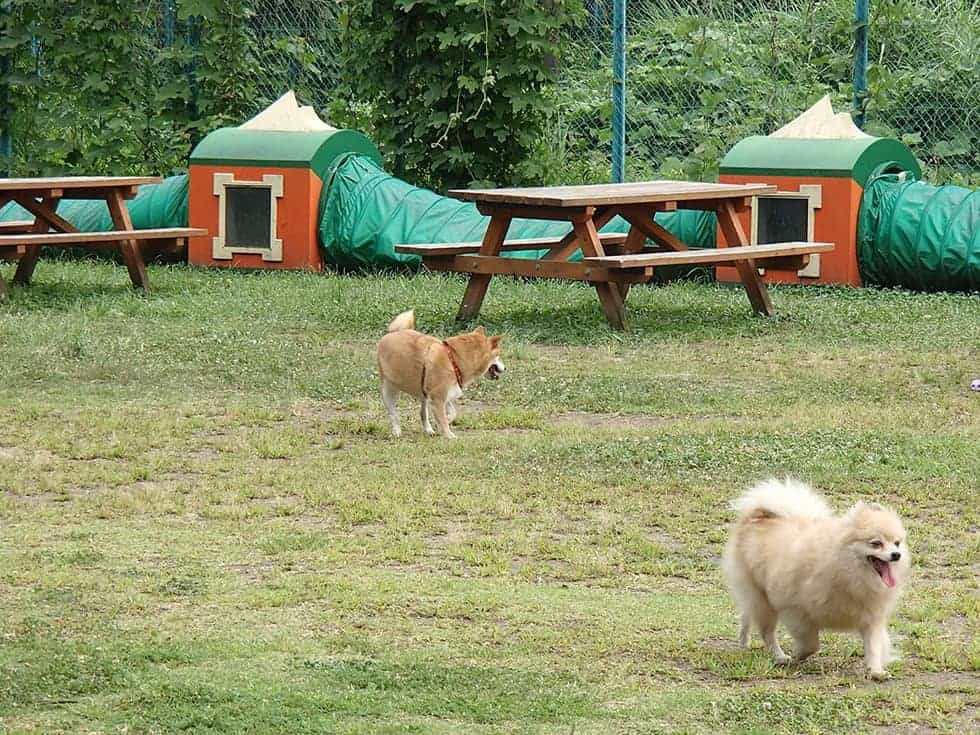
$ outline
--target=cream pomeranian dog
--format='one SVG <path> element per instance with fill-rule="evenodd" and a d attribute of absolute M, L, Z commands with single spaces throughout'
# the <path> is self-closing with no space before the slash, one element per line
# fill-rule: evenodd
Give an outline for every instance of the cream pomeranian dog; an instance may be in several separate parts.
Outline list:
<path fill-rule="evenodd" d="M 802 482 L 770 479 L 749 490 L 733 504 L 738 516 L 721 562 L 741 616 L 739 643 L 747 648 L 753 627 L 758 631 L 777 664 L 791 661 L 781 648 L 775 632 L 777 621 L 782 621 L 794 639 L 794 659 L 800 662 L 818 650 L 820 630 L 857 631 L 863 638 L 865 663 L 871 678 L 887 678 L 884 665 L 892 659 L 887 623 L 907 574 L 910 562 L 903 525 L 895 513 L 877 504 L 856 503 L 844 516 L 835 516 L 822 497 Z"/>

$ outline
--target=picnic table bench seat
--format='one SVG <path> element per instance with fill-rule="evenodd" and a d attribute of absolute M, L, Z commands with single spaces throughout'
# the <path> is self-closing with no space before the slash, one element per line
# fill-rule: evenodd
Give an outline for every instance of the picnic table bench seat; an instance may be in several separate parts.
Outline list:
<path fill-rule="evenodd" d="M 22 220 L 16 220 L 14 221 L 4 221 L 0 222 L 0 234 L 22 233 L 30 231 L 34 225 L 34 221 Z"/>
<path fill-rule="evenodd" d="M 112 242 L 119 242 L 131 240 L 156 240 L 181 239 L 191 237 L 208 235 L 207 230 L 199 228 L 157 228 L 123 231 L 63 232 L 0 234 L 0 247 L 29 245 L 36 246 L 61 246 L 65 247 L 84 246 L 100 246 Z"/>
<path fill-rule="evenodd" d="M 806 266 L 811 254 L 832 251 L 835 245 L 829 243 L 805 242 L 790 242 L 678 251 L 666 251 L 608 255 L 584 258 L 582 262 L 608 268 L 631 269 L 675 265 L 734 263 L 742 261 L 762 261 L 769 270 L 798 270 Z"/>

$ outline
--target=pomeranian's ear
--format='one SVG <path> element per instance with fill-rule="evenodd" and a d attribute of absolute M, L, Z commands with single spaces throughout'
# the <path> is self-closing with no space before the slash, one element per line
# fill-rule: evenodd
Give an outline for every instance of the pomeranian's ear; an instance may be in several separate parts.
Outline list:
<path fill-rule="evenodd" d="M 858 501 L 849 509 L 846 515 L 846 518 L 852 521 L 863 512 L 868 511 L 882 511 L 886 510 L 883 506 L 875 502 Z"/>
<path fill-rule="evenodd" d="M 485 330 L 483 326 L 477 326 L 473 331 L 473 333 L 478 334 L 484 334 Z"/>
<path fill-rule="evenodd" d="M 497 349 L 502 339 L 502 335 L 496 335 L 489 338 L 491 349 Z"/>
<path fill-rule="evenodd" d="M 864 500 L 856 502 L 852 509 L 857 510 L 862 510 L 881 511 L 885 510 L 884 506 L 876 502 L 870 501 L 862 501 Z"/>

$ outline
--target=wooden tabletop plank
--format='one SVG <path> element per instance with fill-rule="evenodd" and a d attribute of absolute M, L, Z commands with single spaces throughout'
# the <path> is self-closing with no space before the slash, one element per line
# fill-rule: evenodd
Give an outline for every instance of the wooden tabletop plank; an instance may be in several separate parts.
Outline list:
<path fill-rule="evenodd" d="M 692 249 L 684 251 L 617 255 L 584 258 L 583 261 L 607 268 L 636 268 L 685 264 L 728 262 L 739 260 L 760 260 L 833 251 L 834 247 L 833 243 L 801 242 L 782 243 L 718 248 Z"/>
<path fill-rule="evenodd" d="M 776 186 L 763 184 L 729 184 L 675 181 L 650 181 L 633 183 L 521 188 L 449 190 L 449 195 L 459 199 L 491 204 L 527 205 L 545 207 L 572 207 L 632 204 L 648 204 L 662 202 L 677 202 L 695 200 L 742 198 L 776 191 Z"/>
<path fill-rule="evenodd" d="M 71 177 L 15 178 L 0 178 L 0 191 L 11 191 L 22 192 L 55 189 L 71 190 L 82 189 L 90 190 L 122 188 L 163 181 L 161 176 L 123 177 L 85 176 L 75 176 Z"/>

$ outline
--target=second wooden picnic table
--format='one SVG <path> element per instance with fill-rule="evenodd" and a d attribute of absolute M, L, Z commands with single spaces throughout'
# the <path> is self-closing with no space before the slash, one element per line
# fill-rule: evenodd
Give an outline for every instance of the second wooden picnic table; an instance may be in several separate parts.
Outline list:
<path fill-rule="evenodd" d="M 765 260 L 767 269 L 799 269 L 811 253 L 832 250 L 832 244 L 792 242 L 751 246 L 738 215 L 751 206 L 753 197 L 777 191 L 775 186 L 763 184 L 744 185 L 669 181 L 620 184 L 472 190 L 451 190 L 450 196 L 475 202 L 479 211 L 491 218 L 481 243 L 398 245 L 399 252 L 420 254 L 430 269 L 471 273 L 458 317 L 462 322 L 477 316 L 493 275 L 503 274 L 588 281 L 594 283 L 605 317 L 614 328 L 626 329 L 624 302 L 631 284 L 645 282 L 652 278 L 654 267 L 682 263 L 729 263 L 736 266 L 752 307 L 758 314 L 773 314 L 771 300 L 754 261 Z M 654 220 L 655 213 L 679 209 L 714 210 L 728 248 L 689 251 L 687 246 Z M 552 241 L 505 241 L 508 229 L 515 218 L 568 221 L 572 230 L 563 238 Z M 540 260 L 500 257 L 502 250 L 526 250 L 547 247 L 547 252 Z M 619 214 L 631 225 L 627 235 L 599 233 L 600 229 Z M 584 256 L 581 263 L 568 260 L 579 248 Z"/>
<path fill-rule="evenodd" d="M 0 178 L 0 208 L 13 200 L 34 217 L 19 221 L 0 222 L 0 255 L 18 261 L 13 281 L 24 286 L 29 283 L 43 247 L 62 247 L 118 245 L 134 286 L 143 290 L 149 289 L 143 257 L 138 242 L 149 240 L 178 240 L 197 235 L 206 235 L 207 231 L 197 228 L 168 228 L 135 230 L 125 201 L 136 196 L 140 185 L 160 182 L 160 177 L 123 177 L 78 176 L 46 178 Z M 61 199 L 104 200 L 107 204 L 114 230 L 99 232 L 80 232 L 77 227 L 56 213 Z M 5 284 L 0 276 L 0 298 L 5 295 Z"/>

